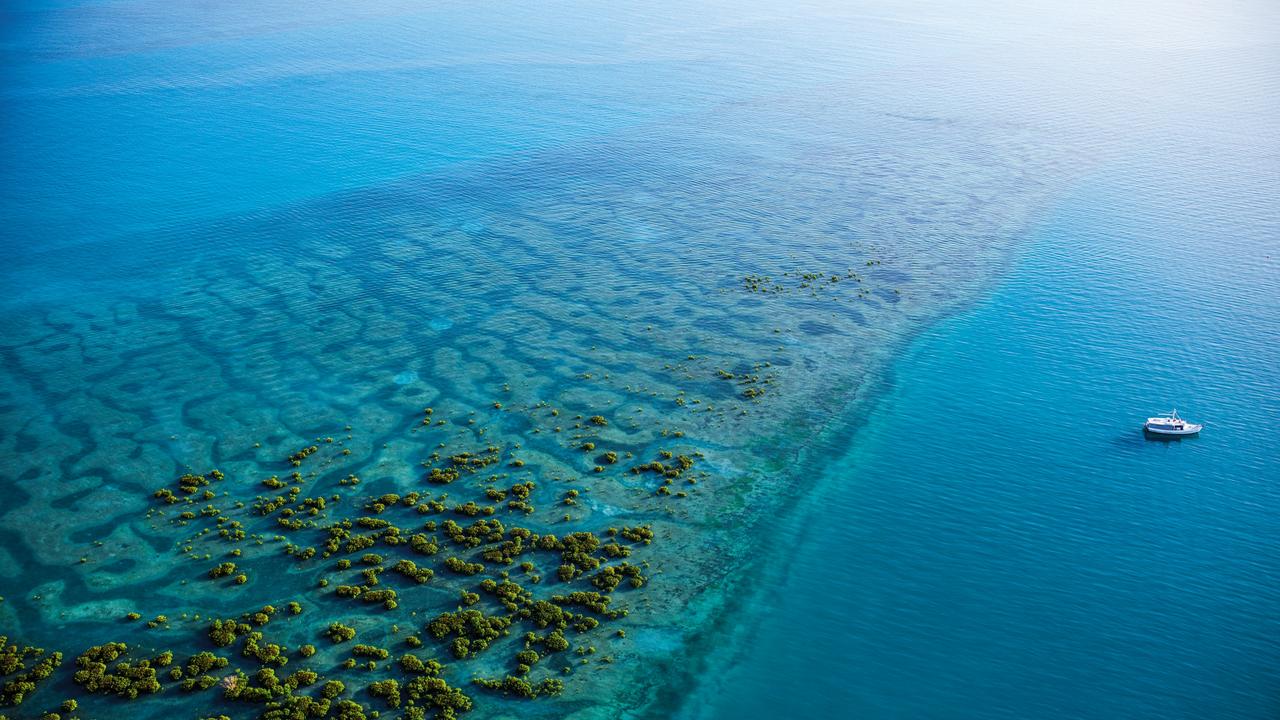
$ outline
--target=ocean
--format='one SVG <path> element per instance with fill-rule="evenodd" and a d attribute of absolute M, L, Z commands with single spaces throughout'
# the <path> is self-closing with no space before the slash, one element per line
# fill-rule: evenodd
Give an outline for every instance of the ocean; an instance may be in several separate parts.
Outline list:
<path fill-rule="evenodd" d="M 441 661 L 440 678 L 470 697 L 469 717 L 1270 718 L 1279 715 L 1280 454 L 1270 429 L 1280 416 L 1280 11 L 1264 2 L 1082 4 L 916 3 L 491 4 L 371 2 L 173 4 L 121 2 L 16 2 L 3 13 L 0 319 L 0 632 L 13 644 L 64 653 L 63 664 L 5 715 L 35 718 L 74 697 L 83 717 L 255 716 L 299 710 L 307 673 L 346 684 L 326 711 L 432 716 L 442 700 L 418 696 L 402 654 Z M 176 658 L 135 701 L 73 678 L 81 653 L 109 641 L 129 644 L 121 659 Z M 1206 427 L 1201 437 L 1162 443 L 1141 436 L 1142 419 L 1173 407 Z M 563 651 L 531 612 L 537 601 L 563 608 Z M 432 619 L 475 611 L 500 630 L 445 629 Z M 209 632 L 211 619 L 239 619 L 249 637 L 223 646 Z M 233 692 L 181 688 L 199 676 L 236 678 Z M 351 626 L 364 650 L 325 637 L 331 622 Z M 189 664 L 200 651 L 228 658 L 215 673 Z M 585 557 L 556 539 L 594 534 Z"/>

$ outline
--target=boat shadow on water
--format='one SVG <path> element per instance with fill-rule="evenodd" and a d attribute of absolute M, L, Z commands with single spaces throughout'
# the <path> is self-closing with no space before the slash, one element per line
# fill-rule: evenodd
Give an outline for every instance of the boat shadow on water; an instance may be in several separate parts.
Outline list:
<path fill-rule="evenodd" d="M 1152 433 L 1140 428 L 1137 432 L 1119 432 L 1112 436 L 1111 442 L 1113 447 L 1133 452 L 1152 445 L 1175 444 L 1186 441 L 1193 442 L 1199 439 L 1199 435 L 1183 436 L 1171 436 Z"/>

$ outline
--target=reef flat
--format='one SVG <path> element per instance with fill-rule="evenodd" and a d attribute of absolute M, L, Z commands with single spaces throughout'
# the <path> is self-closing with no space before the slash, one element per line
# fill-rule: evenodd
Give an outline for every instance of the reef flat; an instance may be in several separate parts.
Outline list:
<path fill-rule="evenodd" d="M 875 138 L 801 139 L 776 159 L 754 153 L 752 137 L 711 142 L 695 129 L 648 129 L 604 143 L 459 168 L 261 213 L 138 236 L 127 256 L 91 244 L 43 261 L 70 267 L 79 285 L 70 302 L 18 292 L 0 327 L 0 450 L 9 502 L 0 514 L 0 621 L 10 645 L 5 700 L 29 715 L 160 717 L 175 710 L 200 717 L 609 717 L 636 713 L 701 670 L 691 647 L 753 583 L 747 570 L 771 528 L 808 486 L 807 441 L 863 399 L 870 379 L 911 333 L 974 296 L 998 270 L 1050 186 L 1010 179 L 1071 173 L 1071 159 L 1046 155 L 1024 129 L 965 127 L 962 140 L 935 126 L 849 111 L 875 126 Z M 777 120 L 771 108 L 748 108 L 735 121 L 763 131 Z M 935 194 L 920 185 L 946 177 Z"/>

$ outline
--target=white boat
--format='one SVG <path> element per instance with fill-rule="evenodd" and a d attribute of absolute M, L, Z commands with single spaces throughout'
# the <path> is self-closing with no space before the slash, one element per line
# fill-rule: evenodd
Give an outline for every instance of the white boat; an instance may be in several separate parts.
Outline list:
<path fill-rule="evenodd" d="M 1148 418 L 1143 426 L 1144 430 L 1149 433 L 1162 436 L 1189 436 L 1198 434 L 1204 425 L 1188 422 L 1179 417 L 1176 409 L 1162 416 Z"/>

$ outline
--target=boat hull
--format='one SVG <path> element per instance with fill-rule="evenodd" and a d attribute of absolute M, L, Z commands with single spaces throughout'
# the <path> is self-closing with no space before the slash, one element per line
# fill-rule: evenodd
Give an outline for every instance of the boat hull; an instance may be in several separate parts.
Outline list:
<path fill-rule="evenodd" d="M 1188 437 L 1198 435 L 1203 426 L 1195 425 L 1181 429 L 1163 428 L 1156 428 L 1149 426 L 1144 426 L 1144 432 L 1151 436 L 1175 438 L 1180 437 Z"/>

